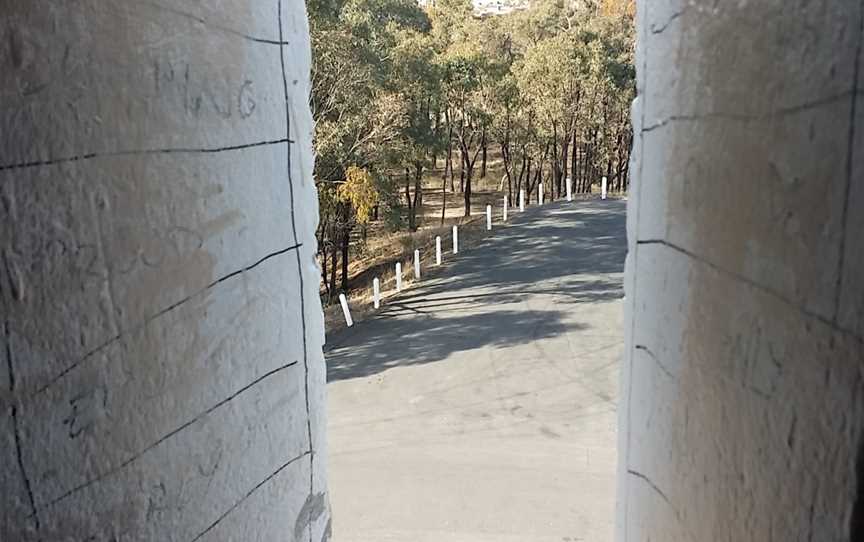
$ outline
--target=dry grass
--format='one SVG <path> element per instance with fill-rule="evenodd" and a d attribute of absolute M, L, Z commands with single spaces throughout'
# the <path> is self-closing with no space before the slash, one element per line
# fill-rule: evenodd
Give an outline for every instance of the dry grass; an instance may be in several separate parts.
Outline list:
<path fill-rule="evenodd" d="M 503 171 L 500 161 L 490 160 L 487 167 L 487 177 L 479 178 L 479 166 L 474 178 L 471 206 L 472 216 L 464 216 L 464 195 L 458 191 L 458 175 L 455 180 L 457 192 L 451 192 L 448 181 L 446 193 L 442 194 L 441 170 L 429 171 L 423 180 L 424 190 L 419 229 L 414 232 L 405 231 L 387 232 L 382 224 L 374 224 L 369 227 L 366 243 L 354 243 L 351 249 L 349 268 L 349 280 L 350 290 L 347 295 L 354 322 L 360 322 L 372 309 L 372 280 L 377 277 L 381 283 L 382 302 L 395 295 L 395 264 L 401 261 L 403 272 L 403 289 L 409 288 L 413 280 L 413 255 L 415 248 L 421 251 L 421 269 L 430 270 L 435 261 L 435 237 L 442 236 L 442 251 L 446 254 L 452 250 L 452 226 L 459 226 L 459 248 L 468 248 L 485 234 L 485 205 L 492 205 L 496 216 L 500 216 L 504 193 L 497 191 Z M 344 327 L 345 323 L 338 300 L 334 300 L 330 305 L 325 307 L 325 322 L 328 333 Z M 446 196 L 446 206 L 443 223 L 441 219 L 442 200 Z"/>
<path fill-rule="evenodd" d="M 409 289 L 414 280 L 413 255 L 415 248 L 421 251 L 421 268 L 425 277 L 430 270 L 434 275 L 435 237 L 442 236 L 442 250 L 445 256 L 452 253 L 452 225 L 458 225 L 460 251 L 475 245 L 486 236 L 485 223 L 485 207 L 492 204 L 495 221 L 500 221 L 504 192 L 498 190 L 503 170 L 500 160 L 489 160 L 486 178 L 479 178 L 479 166 L 473 183 L 474 187 L 471 204 L 472 215 L 465 218 L 463 194 L 458 192 L 458 176 L 455 181 L 457 192 L 451 192 L 448 181 L 446 196 L 446 208 L 443 223 L 441 219 L 442 195 L 441 170 L 426 173 L 419 229 L 414 231 L 387 232 L 381 223 L 370 225 L 365 243 L 354 243 L 351 248 L 349 271 L 350 290 L 347 295 L 353 320 L 358 323 L 374 311 L 372 299 L 374 277 L 380 279 L 382 304 L 399 295 L 395 290 L 395 263 L 402 262 L 403 290 Z M 326 329 L 329 334 L 346 326 L 338 299 L 329 305 L 324 307 Z"/>

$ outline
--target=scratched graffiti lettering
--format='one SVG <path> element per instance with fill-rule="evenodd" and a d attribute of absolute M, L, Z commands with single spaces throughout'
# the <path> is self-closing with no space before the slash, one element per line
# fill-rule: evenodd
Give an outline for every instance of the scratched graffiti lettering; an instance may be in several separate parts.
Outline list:
<path fill-rule="evenodd" d="M 186 62 L 176 62 L 165 60 L 154 60 L 152 64 L 152 73 L 154 89 L 159 96 L 173 93 L 181 98 L 184 112 L 198 118 L 214 115 L 227 120 L 237 115 L 241 119 L 247 119 L 255 113 L 256 105 L 253 81 L 244 77 L 237 81 L 230 78 L 215 80 L 202 70 L 197 70 L 193 64 Z"/>
<path fill-rule="evenodd" d="M 97 387 L 74 396 L 69 402 L 69 414 L 64 418 L 63 423 L 67 428 L 69 438 L 74 439 L 93 427 L 101 414 L 107 406 L 107 390 L 103 387 Z"/>
<path fill-rule="evenodd" d="M 763 398 L 770 398 L 774 393 L 783 370 L 783 353 L 777 345 L 766 336 L 760 323 L 753 320 L 747 331 L 737 333 L 727 342 L 730 346 L 730 358 L 737 378 L 746 389 Z"/>

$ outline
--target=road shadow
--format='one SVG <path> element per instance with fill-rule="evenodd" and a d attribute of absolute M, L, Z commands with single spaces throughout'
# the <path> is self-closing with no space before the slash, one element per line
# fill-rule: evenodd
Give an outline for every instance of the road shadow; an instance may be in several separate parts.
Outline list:
<path fill-rule="evenodd" d="M 573 323 L 569 313 L 577 304 L 615 301 L 623 297 L 622 277 L 626 248 L 625 203 L 616 200 L 600 202 L 555 203 L 513 215 L 508 226 L 495 232 L 475 247 L 461 252 L 457 257 L 447 256 L 448 263 L 426 275 L 423 281 L 404 294 L 389 300 L 382 311 L 373 318 L 328 337 L 328 381 L 370 376 L 396 366 L 418 365 L 446 359 L 451 353 L 486 347 L 505 347 L 585 329 L 583 324 Z M 554 297 L 555 310 L 508 309 L 507 305 L 519 303 L 538 293 Z"/>
<path fill-rule="evenodd" d="M 567 204 L 557 203 L 514 216 L 509 226 L 487 239 L 477 248 L 462 252 L 442 269 L 433 269 L 433 275 L 398 298 L 397 303 L 408 305 L 459 298 L 448 293 L 463 290 L 489 290 L 488 293 L 470 293 L 463 297 L 476 300 L 486 296 L 490 303 L 517 302 L 527 294 L 536 293 L 554 294 L 572 303 L 611 301 L 623 298 L 622 276 L 626 252 L 625 201 L 608 200 L 588 206 L 582 203 Z"/>
<path fill-rule="evenodd" d="M 328 381 L 341 380 L 369 376 L 397 366 L 411 366 L 444 360 L 455 351 L 466 351 L 485 347 L 500 348 L 555 336 L 571 331 L 586 329 L 582 324 L 566 324 L 562 322 L 563 313 L 558 311 L 506 311 L 485 312 L 455 316 L 449 314 L 443 317 L 417 309 L 422 318 L 399 318 L 385 316 L 383 320 L 362 323 L 354 328 L 356 332 L 327 353 Z"/>

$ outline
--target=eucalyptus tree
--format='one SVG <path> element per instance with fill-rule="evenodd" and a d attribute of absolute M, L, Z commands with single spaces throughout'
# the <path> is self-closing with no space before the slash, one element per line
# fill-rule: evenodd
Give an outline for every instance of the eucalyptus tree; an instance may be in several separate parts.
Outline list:
<path fill-rule="evenodd" d="M 410 106 L 401 90 L 393 86 L 394 72 L 393 51 L 405 31 L 427 32 L 431 29 L 428 17 L 413 0 L 340 0 L 310 4 L 309 8 L 313 58 L 311 104 L 316 126 L 314 143 L 317 156 L 314 173 L 319 190 L 320 224 L 317 232 L 321 261 L 330 260 L 330 278 L 323 272 L 325 285 L 335 289 L 334 268 L 341 257 L 342 289 L 347 289 L 348 259 L 351 234 L 356 224 L 357 209 L 353 205 L 354 200 L 337 187 L 348 182 L 347 173 L 353 167 L 368 173 L 371 180 L 386 186 L 381 180 L 393 148 L 399 145 L 409 122 Z"/>
<path fill-rule="evenodd" d="M 402 103 L 403 122 L 396 142 L 390 149 L 388 160 L 390 165 L 405 168 L 405 192 L 409 229 L 415 231 L 419 226 L 418 212 L 422 205 L 424 171 L 432 166 L 433 157 L 442 149 L 442 139 L 436 120 L 437 113 L 440 109 L 442 100 L 442 90 L 440 73 L 437 65 L 431 37 L 428 33 L 414 30 L 406 30 L 398 33 L 396 43 L 391 53 L 393 68 L 387 85 L 391 92 L 399 97 Z"/>

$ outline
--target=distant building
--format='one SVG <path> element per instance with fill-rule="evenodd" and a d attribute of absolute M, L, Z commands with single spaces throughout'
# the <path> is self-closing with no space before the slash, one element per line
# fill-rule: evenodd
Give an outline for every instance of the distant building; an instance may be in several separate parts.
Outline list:
<path fill-rule="evenodd" d="M 472 0 L 475 16 L 480 17 L 486 17 L 506 14 L 520 10 L 527 9 L 528 5 L 528 0 Z M 424 8 L 434 7 L 436 0 L 418 0 L 418 4 Z"/>
<path fill-rule="evenodd" d="M 475 15 L 482 17 L 486 17 L 506 14 L 520 10 L 527 9 L 529 3 L 525 0 L 473 0 Z"/>

